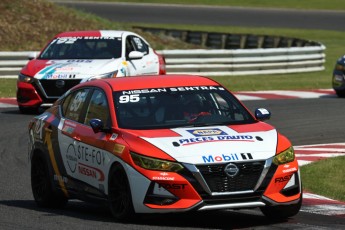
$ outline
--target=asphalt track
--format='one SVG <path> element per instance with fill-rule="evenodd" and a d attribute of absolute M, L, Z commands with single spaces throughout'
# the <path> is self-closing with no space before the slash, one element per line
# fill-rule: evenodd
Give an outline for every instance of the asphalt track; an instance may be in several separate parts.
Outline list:
<path fill-rule="evenodd" d="M 229 26 L 252 27 L 289 28 L 331 30 L 344 31 L 345 12 L 339 11 L 332 11 L 320 10 L 316 11 L 276 9 L 229 7 L 213 7 L 178 5 L 150 4 L 118 3 L 111 3 L 89 2 L 52 0 L 64 6 L 72 7 L 87 12 L 95 14 L 113 21 L 120 22 L 143 23 L 166 24 L 206 25 Z"/>
<path fill-rule="evenodd" d="M 59 229 L 63 228 L 70 229 L 139 229 L 143 230 L 150 229 L 235 229 L 332 229 L 345 229 L 345 216 L 332 216 L 315 214 L 303 211 L 285 222 L 276 222 L 265 218 L 257 209 L 240 211 L 230 211 L 166 215 L 145 215 L 126 224 L 114 222 L 106 208 L 72 200 L 64 210 L 40 209 L 35 206 L 31 192 L 29 170 L 27 155 L 27 144 L 28 140 L 27 125 L 32 116 L 19 114 L 17 107 L 0 108 L 1 133 L 0 131 L 0 180 L 1 184 L 0 197 L 0 229 Z M 292 99 L 274 100 L 244 101 L 245 105 L 252 111 L 257 107 L 265 107 L 271 110 L 273 114 L 272 118 L 269 122 L 290 138 L 294 145 L 325 143 L 344 142 L 345 131 L 342 125 L 345 112 L 344 100 L 336 97 L 326 97 L 314 99 Z M 327 214 L 327 210 L 323 211 Z"/>
<path fill-rule="evenodd" d="M 1 184 L 0 195 L 0 229 L 4 230 L 11 229 L 106 229 L 138 229 L 142 230 L 155 229 L 265 229 L 345 229 L 345 218 L 333 216 L 314 214 L 303 211 L 285 222 L 277 222 L 267 219 L 257 209 L 241 211 L 228 211 L 192 214 L 156 215 L 143 216 L 126 224 L 114 222 L 106 208 L 72 200 L 65 210 L 39 209 L 35 206 L 31 192 L 29 169 L 27 155 L 27 125 L 32 116 L 19 114 L 17 107 L 0 109 L 1 130 L 0 135 L 0 180 Z M 345 131 L 344 127 L 345 101 L 334 96 L 314 99 L 293 99 L 279 100 L 247 101 L 243 102 L 252 112 L 255 107 L 266 107 L 274 114 L 269 122 L 275 126 L 284 134 L 290 138 L 295 145 L 344 142 Z"/>

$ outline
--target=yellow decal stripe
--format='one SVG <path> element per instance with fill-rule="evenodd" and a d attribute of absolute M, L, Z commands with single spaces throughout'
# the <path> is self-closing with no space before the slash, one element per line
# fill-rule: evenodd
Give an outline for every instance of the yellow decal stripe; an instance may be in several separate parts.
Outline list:
<path fill-rule="evenodd" d="M 62 177 L 59 171 L 56 160 L 55 161 L 54 153 L 51 140 L 51 130 L 46 128 L 45 130 L 46 132 L 45 138 L 45 142 L 47 145 L 48 150 L 50 158 L 54 171 L 57 176 L 59 184 L 64 194 L 68 197 L 68 193 L 66 189 L 65 185 L 62 179 Z"/>

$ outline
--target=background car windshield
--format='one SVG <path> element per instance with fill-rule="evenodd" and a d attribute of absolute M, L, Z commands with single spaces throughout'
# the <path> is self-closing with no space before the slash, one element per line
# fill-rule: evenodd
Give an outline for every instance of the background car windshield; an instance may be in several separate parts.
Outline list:
<path fill-rule="evenodd" d="M 121 57 L 121 41 L 117 38 L 103 38 L 101 37 L 96 39 L 79 37 L 77 38 L 74 37 L 70 38 L 58 38 L 52 41 L 48 46 L 42 53 L 38 59 L 47 59 L 51 60 L 58 59 L 106 59 L 117 58 Z"/>
<path fill-rule="evenodd" d="M 161 88 L 153 89 L 145 89 L 114 92 L 114 101 L 118 123 L 119 127 L 131 129 L 146 129 L 169 128 L 189 126 L 224 125 L 235 124 L 243 124 L 255 122 L 254 118 L 248 112 L 238 101 L 235 97 L 222 87 L 207 86 L 197 87 Z"/>

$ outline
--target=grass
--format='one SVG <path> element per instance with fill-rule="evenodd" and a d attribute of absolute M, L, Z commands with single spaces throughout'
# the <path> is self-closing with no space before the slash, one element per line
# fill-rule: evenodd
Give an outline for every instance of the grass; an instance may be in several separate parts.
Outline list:
<path fill-rule="evenodd" d="M 181 4 L 200 5 L 223 6 L 253 7 L 268 8 L 278 8 L 301 9 L 305 9 L 310 10 L 314 9 L 321 10 L 345 10 L 345 6 L 343 0 L 297 0 L 280 1 L 274 0 L 245 0 L 247 1 L 239 0 L 171 0 L 110 0 L 97 0 L 96 1 L 109 2 L 121 2 L 144 3 L 172 4 Z M 86 0 L 89 1 L 95 1 L 95 0 Z"/>
<path fill-rule="evenodd" d="M 0 77 L 0 98 L 2 98 L 15 97 L 16 93 L 16 79 L 1 79 Z"/>
<path fill-rule="evenodd" d="M 58 6 L 43 0 L 28 1 L 16 0 L 1 0 L 0 5 L 1 16 L 0 21 L 0 51 L 21 51 L 40 50 L 47 41 L 56 34 L 62 31 L 73 30 L 116 29 L 133 30 L 131 26 L 153 26 L 145 24 L 121 24 L 113 22 L 85 13 Z M 303 30 L 255 28 L 223 27 L 215 26 L 154 25 L 159 28 L 170 28 L 229 33 L 245 33 L 286 36 L 322 42 L 327 48 L 325 52 L 326 56 L 325 71 L 299 74 L 265 75 L 251 76 L 233 76 L 229 77 L 221 76 L 214 78 L 233 91 L 250 90 L 302 89 L 330 88 L 332 69 L 337 58 L 343 54 L 344 50 L 343 44 L 344 32 L 315 30 Z M 314 193 L 345 201 L 344 180 L 345 171 L 343 166 L 345 162 L 345 157 L 339 157 L 320 161 L 303 167 L 301 169 L 304 188 Z M 249 0 L 245 1 L 237 0 L 205 0 L 197 1 L 189 0 L 179 1 L 157 0 L 148 0 L 142 1 L 136 0 L 135 2 L 172 3 L 216 5 L 255 7 L 270 7 L 308 9 L 318 9 L 345 10 L 345 5 L 342 0 L 310 0 L 306 1 L 294 0 L 285 1 L 267 0 Z M 144 33 L 134 30 L 148 40 L 155 49 L 177 49 L 200 48 L 171 38 Z M 15 97 L 16 87 L 16 79 L 0 79 L 0 97 Z"/>
<path fill-rule="evenodd" d="M 312 163 L 308 165 L 301 167 L 301 175 L 304 188 L 308 191 L 328 197 L 337 200 L 345 201 L 345 176 L 345 170 L 344 166 L 345 162 L 345 156 L 339 156 L 341 157 L 330 158 Z"/>

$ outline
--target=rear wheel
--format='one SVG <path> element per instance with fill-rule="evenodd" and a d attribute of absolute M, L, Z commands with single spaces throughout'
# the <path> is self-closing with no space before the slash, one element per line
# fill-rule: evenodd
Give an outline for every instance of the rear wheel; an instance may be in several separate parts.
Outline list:
<path fill-rule="evenodd" d="M 298 203 L 289 205 L 272 206 L 268 206 L 262 207 L 260 208 L 262 212 L 266 217 L 274 219 L 286 219 L 295 215 L 298 213 L 301 207 L 302 203 L 302 195 L 301 193 L 301 197 Z"/>
<path fill-rule="evenodd" d="M 38 114 L 39 112 L 39 107 L 29 107 L 17 106 L 19 107 L 19 111 L 23 114 Z"/>
<path fill-rule="evenodd" d="M 43 157 L 37 156 L 32 159 L 31 172 L 31 185 L 34 198 L 36 203 L 39 207 L 50 208 L 60 208 L 65 206 L 68 200 L 67 198 L 62 195 L 58 195 L 52 188 L 52 185 L 50 180 L 48 166 L 46 162 Z"/>
<path fill-rule="evenodd" d="M 121 165 L 117 164 L 117 165 L 113 166 L 110 171 L 109 186 L 109 203 L 111 212 L 115 219 L 119 221 L 126 221 L 130 219 L 134 215 L 134 211 L 132 201 L 131 193 L 127 176 L 125 171 Z"/>

